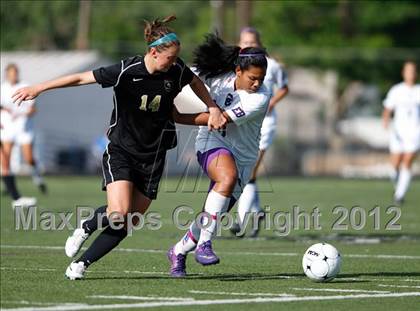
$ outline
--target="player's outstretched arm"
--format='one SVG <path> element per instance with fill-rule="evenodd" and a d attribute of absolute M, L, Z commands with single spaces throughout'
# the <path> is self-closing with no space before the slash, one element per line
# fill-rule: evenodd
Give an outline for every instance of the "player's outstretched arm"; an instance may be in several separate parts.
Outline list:
<path fill-rule="evenodd" d="M 208 125 L 209 130 L 216 129 L 216 130 L 224 128 L 226 126 L 227 120 L 224 116 L 222 112 L 212 99 L 205 86 L 203 82 L 194 74 L 194 78 L 190 84 L 190 86 L 193 91 L 206 105 L 209 109 L 209 113 L 210 113 L 207 125 Z"/>
<path fill-rule="evenodd" d="M 173 113 L 173 117 L 175 122 L 179 124 L 190 125 L 207 125 L 210 117 L 210 114 L 206 112 L 199 113 L 195 114 L 185 114 L 179 113 L 179 111 L 174 106 Z M 230 118 L 226 112 L 223 112 L 223 116 L 229 121 L 227 122 L 231 122 Z"/>
<path fill-rule="evenodd" d="M 19 104 L 23 101 L 33 99 L 43 92 L 51 89 L 89 84 L 96 83 L 92 70 L 87 72 L 78 73 L 65 76 L 52 80 L 44 82 L 30 86 L 21 88 L 16 91 L 12 96 L 13 102 Z"/>
<path fill-rule="evenodd" d="M 286 86 L 282 88 L 277 90 L 273 97 L 270 100 L 270 102 L 268 108 L 267 114 L 271 113 L 271 112 L 274 108 L 278 102 L 279 102 L 289 93 L 289 89 L 288 86 Z"/>
<path fill-rule="evenodd" d="M 210 114 L 206 112 L 193 114 L 183 114 L 178 111 L 176 107 L 174 107 L 173 110 L 173 118 L 175 122 L 179 124 L 190 125 L 207 125 L 208 123 L 209 116 Z"/>

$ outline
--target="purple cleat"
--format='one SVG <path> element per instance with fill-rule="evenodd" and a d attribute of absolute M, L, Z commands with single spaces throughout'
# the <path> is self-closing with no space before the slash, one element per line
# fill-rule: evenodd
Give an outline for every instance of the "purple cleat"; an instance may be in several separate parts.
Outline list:
<path fill-rule="evenodd" d="M 198 246 L 197 247 L 195 251 L 195 258 L 197 262 L 203 265 L 212 265 L 217 264 L 221 261 L 213 251 L 212 248 L 212 242 L 209 240 Z"/>
<path fill-rule="evenodd" d="M 174 247 L 172 247 L 168 250 L 167 254 L 168 260 L 169 260 L 171 264 L 170 273 L 172 277 L 182 277 L 186 276 L 186 255 L 182 255 L 182 254 L 175 255 L 174 251 Z"/>

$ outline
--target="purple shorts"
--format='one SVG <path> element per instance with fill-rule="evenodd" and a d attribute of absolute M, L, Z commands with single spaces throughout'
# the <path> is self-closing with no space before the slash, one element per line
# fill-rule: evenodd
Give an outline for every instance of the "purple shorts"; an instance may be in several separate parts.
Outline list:
<path fill-rule="evenodd" d="M 202 153 L 199 150 L 197 153 L 197 158 L 200 165 L 204 172 L 208 175 L 208 166 L 211 162 L 214 159 L 221 155 L 230 155 L 233 159 L 234 157 L 232 153 L 229 149 L 221 147 L 217 147 L 219 148 L 214 148 L 209 150 Z"/>
<path fill-rule="evenodd" d="M 220 155 L 229 155 L 233 157 L 233 155 L 229 149 L 221 147 L 217 147 L 219 148 L 214 148 L 209 150 L 202 153 L 199 150 L 197 153 L 197 158 L 201 168 L 202 168 L 204 172 L 208 175 L 208 166 L 211 162 L 212 160 L 216 158 Z M 209 191 L 210 192 L 214 185 L 214 181 L 211 180 L 209 188 L 208 192 Z"/>
<path fill-rule="evenodd" d="M 234 157 L 232 153 L 229 149 L 221 147 L 217 147 L 219 148 L 214 148 L 202 153 L 199 150 L 197 153 L 197 158 L 200 165 L 204 172 L 208 175 L 208 166 L 211 162 L 212 160 L 216 158 L 220 155 L 230 155 L 233 159 Z M 236 199 L 232 196 L 229 204 L 228 211 L 233 207 L 236 201 Z M 208 191 L 209 193 L 211 191 L 215 183 L 212 179 L 210 183 Z M 203 210 L 204 212 L 204 208 L 203 206 Z"/>

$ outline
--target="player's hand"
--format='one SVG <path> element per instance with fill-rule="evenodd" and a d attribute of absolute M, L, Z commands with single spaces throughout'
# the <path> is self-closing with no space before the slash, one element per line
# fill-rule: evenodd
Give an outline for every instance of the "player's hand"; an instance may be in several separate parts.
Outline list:
<path fill-rule="evenodd" d="M 223 129 L 225 128 L 228 120 L 223 116 L 223 114 L 220 109 L 216 107 L 213 107 L 209 109 L 210 115 L 208 121 L 208 128 L 210 131 L 214 129 L 216 130 Z"/>
<path fill-rule="evenodd" d="M 18 89 L 12 96 L 12 101 L 18 105 L 20 105 L 22 101 L 31 100 L 37 97 L 41 92 L 39 88 L 35 86 L 27 86 L 29 87 L 25 87 Z"/>

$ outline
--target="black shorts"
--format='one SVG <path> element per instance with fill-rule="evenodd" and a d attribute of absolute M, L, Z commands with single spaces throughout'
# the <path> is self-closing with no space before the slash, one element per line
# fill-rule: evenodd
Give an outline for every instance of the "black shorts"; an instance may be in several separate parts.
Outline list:
<path fill-rule="evenodd" d="M 149 155 L 145 155 L 134 157 L 123 149 L 111 143 L 110 143 L 104 153 L 102 162 L 103 178 L 102 190 L 106 190 L 106 186 L 114 181 L 123 180 L 131 181 L 139 191 L 152 200 L 156 199 L 160 180 L 164 169 L 166 155 L 166 151 L 158 153 L 154 153 Z"/>

